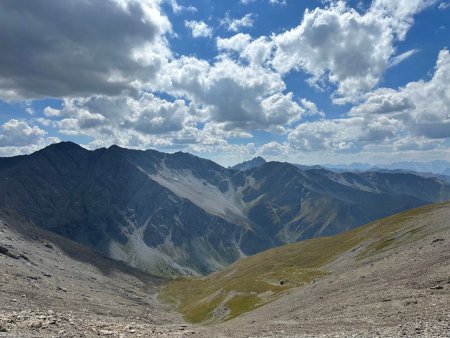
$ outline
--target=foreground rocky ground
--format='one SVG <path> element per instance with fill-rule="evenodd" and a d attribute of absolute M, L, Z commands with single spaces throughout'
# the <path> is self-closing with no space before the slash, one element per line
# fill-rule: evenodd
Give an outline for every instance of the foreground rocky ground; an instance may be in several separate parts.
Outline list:
<path fill-rule="evenodd" d="M 177 315 L 158 302 L 155 293 L 162 280 L 108 259 L 99 256 L 87 249 L 73 242 L 29 225 L 27 221 L 15 215 L 3 212 L 0 217 L 0 337 L 81 337 L 104 336 L 122 337 L 177 336 L 192 335 L 193 329 Z"/>
<path fill-rule="evenodd" d="M 96 337 L 100 336 L 123 337 L 339 337 L 450 337 L 450 205 L 444 204 L 407 219 L 405 225 L 408 233 L 397 233 L 402 240 L 382 248 L 374 255 L 363 258 L 359 255 L 369 243 L 354 249 L 327 265 L 329 275 L 301 288 L 291 290 L 274 302 L 227 322 L 203 327 L 186 324 L 181 317 L 159 302 L 156 293 L 164 280 L 145 274 L 116 262 L 96 255 L 83 247 L 65 239 L 30 226 L 26 221 L 15 215 L 4 213 L 0 214 L 0 337 Z"/>

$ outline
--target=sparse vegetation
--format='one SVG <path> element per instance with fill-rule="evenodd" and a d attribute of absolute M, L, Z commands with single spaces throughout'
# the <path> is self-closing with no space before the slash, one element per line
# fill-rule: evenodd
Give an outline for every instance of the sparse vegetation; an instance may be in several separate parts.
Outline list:
<path fill-rule="evenodd" d="M 233 297 L 226 305 L 229 307 L 230 313 L 227 319 L 231 319 L 243 313 L 251 310 L 257 307 L 261 301 L 256 293 L 252 294 L 238 295 Z"/>
<path fill-rule="evenodd" d="M 426 233 L 426 227 L 417 225 L 413 220 L 418 216 L 448 204 L 448 203 L 430 205 L 395 215 L 333 237 L 317 238 L 272 249 L 241 260 L 222 271 L 198 279 L 182 278 L 170 282 L 161 290 L 161 296 L 164 301 L 171 303 L 184 315 L 185 319 L 193 323 L 208 323 L 228 320 L 274 300 L 290 289 L 304 285 L 329 273 L 327 265 L 340 255 L 358 248 L 354 255 L 358 259 L 362 259 L 396 246 L 419 239 Z M 228 311 L 218 311 L 218 307 L 222 307 Z"/>

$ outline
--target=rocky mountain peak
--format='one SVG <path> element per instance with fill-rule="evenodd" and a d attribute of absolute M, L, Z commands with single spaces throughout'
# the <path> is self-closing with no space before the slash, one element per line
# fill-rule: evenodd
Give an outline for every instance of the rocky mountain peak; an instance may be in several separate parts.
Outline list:
<path fill-rule="evenodd" d="M 247 170 L 252 169 L 266 163 L 266 160 L 263 158 L 259 156 L 247 161 L 245 161 L 243 162 L 230 167 L 228 168 L 235 170 L 243 171 Z"/>

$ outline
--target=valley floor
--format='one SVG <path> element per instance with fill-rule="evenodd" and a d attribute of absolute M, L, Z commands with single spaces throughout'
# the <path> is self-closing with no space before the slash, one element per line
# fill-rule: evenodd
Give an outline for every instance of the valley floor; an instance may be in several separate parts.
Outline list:
<path fill-rule="evenodd" d="M 331 274 L 300 288 L 290 290 L 278 300 L 226 322 L 202 327 L 186 324 L 180 316 L 158 302 L 156 293 L 163 280 L 139 272 L 114 261 L 94 255 L 85 248 L 65 239 L 30 226 L 10 215 L 1 214 L 0 222 L 0 337 L 91 337 L 95 336 L 128 337 L 174 337 L 181 336 L 206 337 L 450 337 L 450 205 L 443 204 L 408 220 L 423 229 L 419 238 L 383 248 L 379 253 L 360 259 L 358 255 L 365 247 L 355 248 L 327 266 Z"/>

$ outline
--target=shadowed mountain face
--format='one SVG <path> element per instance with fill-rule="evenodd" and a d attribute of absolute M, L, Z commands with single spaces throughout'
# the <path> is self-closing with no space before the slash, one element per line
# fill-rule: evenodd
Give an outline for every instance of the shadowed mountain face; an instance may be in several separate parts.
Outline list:
<path fill-rule="evenodd" d="M 40 226 L 86 245 L 110 257 L 125 261 L 131 265 L 160 275 L 208 273 L 228 265 L 244 255 L 249 255 L 275 246 L 308 238 L 339 233 L 376 219 L 427 203 L 450 199 L 450 186 L 437 178 L 401 173 L 336 173 L 322 169 L 302 169 L 286 163 L 269 162 L 245 171 L 226 169 L 213 162 L 184 153 L 166 154 L 155 151 L 137 151 L 113 147 L 91 151 L 86 150 L 73 143 L 60 143 L 46 148 L 31 155 L 0 159 L 0 208 L 14 209 Z"/>

